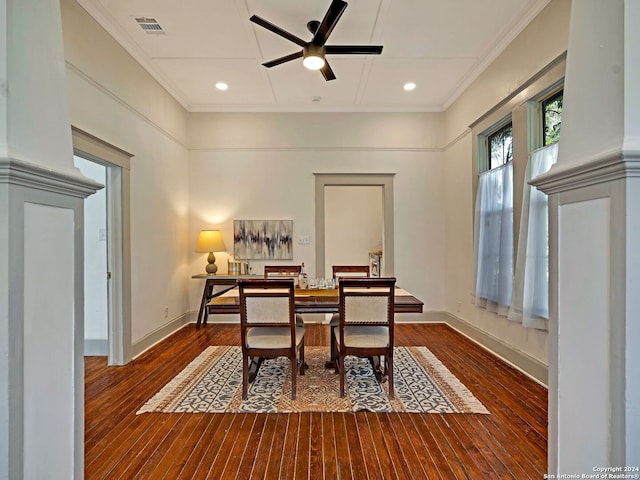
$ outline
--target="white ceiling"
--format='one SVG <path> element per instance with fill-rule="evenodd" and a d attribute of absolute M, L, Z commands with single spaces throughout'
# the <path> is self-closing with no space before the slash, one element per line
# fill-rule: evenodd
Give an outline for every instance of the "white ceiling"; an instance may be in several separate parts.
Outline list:
<path fill-rule="evenodd" d="M 550 0 L 351 0 L 326 45 L 353 44 L 384 45 L 382 55 L 326 56 L 337 78 L 327 83 L 320 72 L 307 70 L 299 59 L 268 69 L 261 63 L 301 50 L 297 45 L 249 21 L 249 17 L 255 14 L 303 39 L 312 39 L 305 24 L 312 19 L 321 21 L 332 0 L 77 0 L 83 7 L 189 111 L 441 111 L 447 108 L 520 31 L 539 13 Z M 165 32 L 161 34 L 147 34 L 136 21 L 137 17 L 154 17 Z M 228 83 L 229 89 L 223 92 L 214 87 L 219 80 Z M 416 89 L 406 93 L 402 87 L 408 81 L 416 83 Z"/>

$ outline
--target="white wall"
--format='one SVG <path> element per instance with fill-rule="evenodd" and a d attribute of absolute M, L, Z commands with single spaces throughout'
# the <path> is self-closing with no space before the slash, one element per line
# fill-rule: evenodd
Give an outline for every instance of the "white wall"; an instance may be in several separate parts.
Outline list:
<path fill-rule="evenodd" d="M 443 164 L 441 151 L 441 114 L 191 114 L 190 119 L 191 146 L 190 175 L 190 251 L 192 251 L 199 229 L 216 227 L 222 230 L 227 246 L 232 245 L 232 219 L 293 219 L 294 236 L 311 235 L 310 245 L 294 245 L 294 263 L 304 262 L 310 275 L 315 276 L 315 173 L 395 173 L 394 185 L 395 274 L 400 284 L 425 302 L 425 311 L 438 311 L 444 308 L 444 255 Z M 199 306 L 202 284 L 193 280 L 190 299 L 192 311 Z M 189 272 L 201 273 L 204 256 L 192 252 Z M 220 266 L 226 267 L 224 257 Z"/>
<path fill-rule="evenodd" d="M 188 281 L 187 258 L 189 243 L 187 237 L 188 187 L 187 115 L 182 107 L 73 0 L 61 0 L 71 123 L 76 127 L 133 154 L 131 165 L 131 197 L 130 201 L 131 227 L 132 342 L 144 344 L 172 323 L 186 318 Z M 165 307 L 169 313 L 165 319 Z"/>
<path fill-rule="evenodd" d="M 473 210 L 471 162 L 469 157 L 472 147 L 472 139 L 470 132 L 448 148 L 445 153 L 445 185 L 446 235 L 447 239 L 446 250 L 446 301 L 447 310 L 463 318 L 469 318 L 475 315 L 475 307 L 472 302 L 471 294 L 474 290 L 473 264 L 474 260 L 473 243 Z"/>
<path fill-rule="evenodd" d="M 8 156 L 8 93 L 3 90 L 0 94 L 0 157 L 4 157 Z M 4 45 L 0 49 L 0 84 L 4 85 L 8 85 L 8 50 Z M 0 0 L 0 33 L 0 38 L 5 39 L 7 38 L 8 27 L 7 22 L 8 17 L 7 12 L 7 0 Z M 0 284 L 0 291 L 3 290 L 4 285 Z M 0 464 L 0 471 L 3 471 L 2 464 Z"/>

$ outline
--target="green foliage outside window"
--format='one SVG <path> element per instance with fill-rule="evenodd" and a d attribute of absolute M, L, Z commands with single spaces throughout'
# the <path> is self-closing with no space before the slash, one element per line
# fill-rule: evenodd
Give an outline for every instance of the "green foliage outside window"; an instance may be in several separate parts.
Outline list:
<path fill-rule="evenodd" d="M 492 134 L 488 136 L 489 160 L 490 158 L 489 168 L 492 169 L 500 166 L 512 160 L 513 158 L 513 137 L 512 124 L 510 123 Z"/>
<path fill-rule="evenodd" d="M 559 141 L 560 137 L 561 124 L 563 104 L 563 93 L 562 91 L 542 102 L 543 114 L 543 124 L 544 146 L 550 145 Z"/>

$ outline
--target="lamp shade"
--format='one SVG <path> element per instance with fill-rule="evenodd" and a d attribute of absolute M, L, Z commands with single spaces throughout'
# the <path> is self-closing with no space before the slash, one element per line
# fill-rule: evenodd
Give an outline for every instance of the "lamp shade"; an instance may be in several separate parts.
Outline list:
<path fill-rule="evenodd" d="M 205 253 L 210 252 L 222 252 L 226 251 L 226 247 L 223 240 L 220 230 L 202 230 L 199 235 L 195 250 L 197 252 Z"/>

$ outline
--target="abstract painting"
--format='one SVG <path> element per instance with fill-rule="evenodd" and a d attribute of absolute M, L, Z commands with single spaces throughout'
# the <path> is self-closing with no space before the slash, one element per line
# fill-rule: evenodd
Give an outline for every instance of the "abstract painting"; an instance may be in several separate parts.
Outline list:
<path fill-rule="evenodd" d="M 257 260 L 261 259 L 270 260 L 293 260 L 293 220 L 234 220 L 234 257 L 238 259 Z"/>

